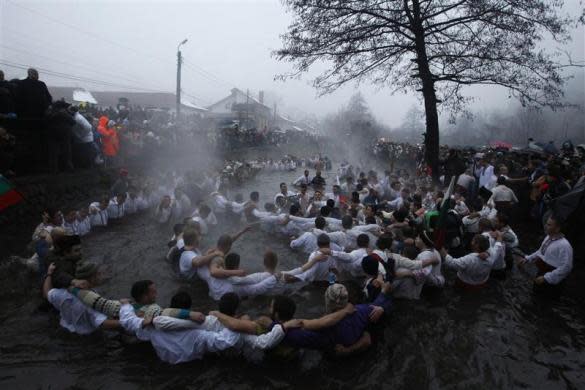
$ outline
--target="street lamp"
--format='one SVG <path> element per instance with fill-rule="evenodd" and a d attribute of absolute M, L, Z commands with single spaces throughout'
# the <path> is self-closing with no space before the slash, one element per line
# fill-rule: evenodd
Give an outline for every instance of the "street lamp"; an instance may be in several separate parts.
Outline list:
<path fill-rule="evenodd" d="M 176 118 L 175 122 L 179 122 L 178 121 L 180 115 L 181 97 L 181 72 L 182 58 L 181 54 L 180 47 L 186 43 L 187 43 L 188 39 L 187 38 L 178 44 L 177 49 L 177 71 L 176 94 Z"/>

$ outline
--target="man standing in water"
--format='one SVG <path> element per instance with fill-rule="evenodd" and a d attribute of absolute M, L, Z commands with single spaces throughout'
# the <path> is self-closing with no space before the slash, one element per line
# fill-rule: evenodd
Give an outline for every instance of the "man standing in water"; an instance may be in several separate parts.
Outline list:
<path fill-rule="evenodd" d="M 538 250 L 531 254 L 520 259 L 519 265 L 523 266 L 526 262 L 533 263 L 538 269 L 537 276 L 534 280 L 534 291 L 538 293 L 548 293 L 554 295 L 559 295 L 562 289 L 563 283 L 572 270 L 573 264 L 573 248 L 561 231 L 562 226 L 559 220 L 554 216 L 550 216 L 547 221 L 545 227 L 546 236 Z"/>

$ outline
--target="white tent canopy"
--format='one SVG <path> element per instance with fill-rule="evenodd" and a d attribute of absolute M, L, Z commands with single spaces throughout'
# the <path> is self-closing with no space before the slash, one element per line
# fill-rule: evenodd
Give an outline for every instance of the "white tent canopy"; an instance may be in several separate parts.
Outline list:
<path fill-rule="evenodd" d="M 74 102 L 82 102 L 91 104 L 95 104 L 99 103 L 97 101 L 89 91 L 80 89 L 73 90 L 73 94 L 72 98 Z"/>

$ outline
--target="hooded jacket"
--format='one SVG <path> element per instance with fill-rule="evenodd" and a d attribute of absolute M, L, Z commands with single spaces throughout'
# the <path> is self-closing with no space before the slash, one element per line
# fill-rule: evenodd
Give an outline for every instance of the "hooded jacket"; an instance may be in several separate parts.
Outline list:
<path fill-rule="evenodd" d="M 99 120 L 98 128 L 97 129 L 101 136 L 102 147 L 104 155 L 109 157 L 113 157 L 117 155 L 119 148 L 119 141 L 117 132 L 115 128 L 108 128 L 107 124 L 109 120 L 107 116 L 102 116 Z"/>

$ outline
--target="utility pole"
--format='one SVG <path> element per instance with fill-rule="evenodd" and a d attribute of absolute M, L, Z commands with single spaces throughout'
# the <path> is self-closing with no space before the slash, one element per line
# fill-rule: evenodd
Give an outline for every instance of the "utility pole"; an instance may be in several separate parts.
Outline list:
<path fill-rule="evenodd" d="M 249 125 L 249 121 L 248 117 L 249 113 L 249 89 L 247 89 L 246 94 L 246 130 L 248 130 Z"/>
<path fill-rule="evenodd" d="M 181 75 L 182 55 L 180 49 L 180 47 L 188 41 L 188 39 L 184 39 L 177 47 L 177 64 L 176 87 L 176 117 L 175 122 L 177 123 L 179 119 L 180 114 L 181 100 Z"/>

